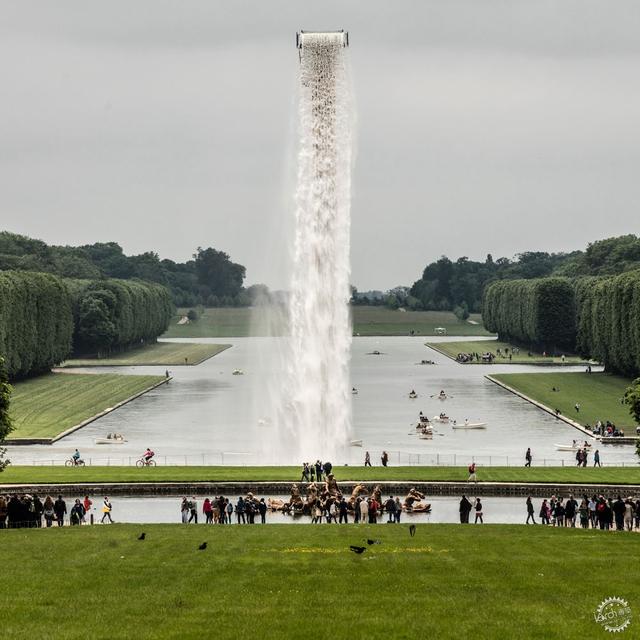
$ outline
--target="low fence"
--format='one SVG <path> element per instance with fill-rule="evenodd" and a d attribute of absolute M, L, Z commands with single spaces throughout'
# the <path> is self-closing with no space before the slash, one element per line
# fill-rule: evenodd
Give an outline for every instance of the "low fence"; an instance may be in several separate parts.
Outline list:
<path fill-rule="evenodd" d="M 461 454 L 417 453 L 398 451 L 387 451 L 389 458 L 389 466 L 433 466 L 466 467 L 472 462 L 479 466 L 524 467 L 524 456 L 475 455 Z M 207 454 L 197 454 L 158 456 L 154 459 L 159 466 L 262 466 L 274 464 L 257 454 L 219 451 Z M 139 458 L 135 456 L 90 457 L 84 458 L 85 466 L 134 466 Z M 570 467 L 577 466 L 573 452 L 569 452 L 566 458 L 534 458 L 532 463 L 533 467 Z M 30 460 L 21 457 L 20 462 L 13 462 L 12 466 L 28 465 L 39 466 L 58 466 L 65 465 L 67 460 L 63 458 Z M 601 452 L 602 466 L 637 468 L 640 461 L 611 461 L 606 450 Z M 345 466 L 362 466 L 364 462 L 364 453 L 358 457 L 354 456 L 348 462 L 334 463 L 334 467 Z M 379 468 L 382 451 L 370 451 L 372 463 Z M 593 456 L 590 451 L 588 466 L 593 466 Z"/>

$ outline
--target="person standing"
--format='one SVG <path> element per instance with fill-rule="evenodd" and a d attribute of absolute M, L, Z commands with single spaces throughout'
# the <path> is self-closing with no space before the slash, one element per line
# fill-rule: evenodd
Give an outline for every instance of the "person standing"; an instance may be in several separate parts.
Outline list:
<path fill-rule="evenodd" d="M 528 448 L 525 455 L 525 467 L 531 467 L 532 457 L 531 450 L 532 449 Z"/>
<path fill-rule="evenodd" d="M 565 526 L 565 521 L 564 523 L 565 515 L 565 507 L 563 503 L 563 499 L 559 498 L 555 505 L 554 515 L 554 519 L 557 526 L 561 527 Z"/>
<path fill-rule="evenodd" d="M 85 512 L 84 508 L 79 499 L 75 499 L 75 502 L 71 510 L 70 517 L 70 521 L 72 526 L 79 526 L 84 518 Z"/>
<path fill-rule="evenodd" d="M 309 464 L 306 462 L 304 462 L 302 471 L 301 482 L 304 481 L 309 482 Z"/>
<path fill-rule="evenodd" d="M 529 520 L 531 519 L 533 525 L 534 524 L 535 526 L 534 511 L 533 503 L 530 495 L 527 499 L 526 502 L 527 514 L 526 524 L 529 524 Z"/>
<path fill-rule="evenodd" d="M 581 528 L 587 529 L 589 526 L 589 510 L 588 501 L 586 497 L 581 501 L 579 508 L 578 507 L 579 519 Z"/>
<path fill-rule="evenodd" d="M 620 531 L 624 529 L 624 519 L 626 508 L 625 504 L 620 495 L 618 495 L 616 501 L 613 503 L 612 508 L 615 519 L 616 530 Z"/>
<path fill-rule="evenodd" d="M 625 503 L 624 523 L 626 531 L 631 531 L 633 530 L 635 506 L 632 497 L 628 497 Z"/>
<path fill-rule="evenodd" d="M 596 449 L 595 453 L 594 451 L 594 467 L 601 467 L 600 457 L 599 450 Z"/>
<path fill-rule="evenodd" d="M 367 523 L 369 515 L 369 505 L 367 499 L 361 499 L 359 507 L 360 507 L 360 523 Z"/>
<path fill-rule="evenodd" d="M 371 463 L 370 455 L 369 451 L 366 451 L 365 456 L 364 466 L 367 467 L 367 466 L 371 467 L 372 466 Z"/>
<path fill-rule="evenodd" d="M 477 484 L 477 479 L 476 466 L 475 462 L 472 462 L 468 469 L 469 473 L 468 483 L 469 482 L 476 482 Z"/>
<path fill-rule="evenodd" d="M 209 498 L 205 498 L 203 502 L 203 513 L 205 517 L 205 524 L 211 524 L 213 519 L 213 510 L 211 502 Z"/>
<path fill-rule="evenodd" d="M 578 505 L 577 501 L 573 497 L 570 493 L 569 499 L 565 504 L 565 526 L 575 528 L 576 512 Z"/>
<path fill-rule="evenodd" d="M 383 451 L 381 458 L 381 460 L 383 467 L 387 467 L 388 465 L 388 461 L 389 457 L 387 452 L 385 451 Z"/>
<path fill-rule="evenodd" d="M 43 506 L 42 502 L 36 494 L 33 494 L 33 500 L 32 505 L 35 522 L 37 528 L 41 528 L 42 524 Z"/>
<path fill-rule="evenodd" d="M 395 511 L 396 507 L 395 502 L 393 496 L 390 496 L 388 500 L 385 503 L 385 509 L 387 512 L 388 518 L 387 523 L 393 523 L 395 520 Z"/>
<path fill-rule="evenodd" d="M 261 519 L 261 524 L 266 524 L 266 518 L 267 506 L 264 499 L 265 498 L 261 498 L 259 503 L 258 505 L 258 509 Z"/>
<path fill-rule="evenodd" d="M 227 523 L 232 524 L 233 505 L 230 498 L 226 502 L 225 508 L 227 516 Z"/>
<path fill-rule="evenodd" d="M 66 504 L 61 495 L 60 494 L 54 504 L 54 511 L 58 526 L 61 527 L 64 525 L 64 517 L 67 512 Z"/>
<path fill-rule="evenodd" d="M 317 460 L 315 464 L 316 480 L 318 483 L 321 482 L 322 478 L 322 464 L 320 460 Z"/>
<path fill-rule="evenodd" d="M 91 510 L 93 503 L 90 499 L 88 495 L 85 495 L 84 498 L 83 502 L 83 506 L 85 511 L 85 515 L 83 518 L 83 522 L 87 523 L 86 522 L 86 514 L 89 514 Z"/>
<path fill-rule="evenodd" d="M 235 509 L 236 513 L 237 524 L 246 524 L 245 515 L 245 505 L 244 500 L 241 495 L 237 501 Z"/>
<path fill-rule="evenodd" d="M 189 501 L 189 507 L 190 515 L 188 521 L 190 524 L 194 519 L 196 525 L 198 522 L 197 501 L 194 495 Z"/>
<path fill-rule="evenodd" d="M 47 496 L 45 499 L 43 507 L 44 507 L 43 514 L 45 519 L 46 527 L 50 528 L 55 517 L 54 503 L 51 497 Z"/>
<path fill-rule="evenodd" d="M 7 529 L 7 516 L 8 518 L 7 504 L 6 500 L 4 496 L 0 495 L 0 529 Z"/>
<path fill-rule="evenodd" d="M 469 514 L 472 508 L 471 502 L 467 499 L 465 495 L 463 495 L 459 505 L 460 523 L 464 524 L 465 523 L 469 523 Z"/>
<path fill-rule="evenodd" d="M 483 524 L 483 510 L 482 505 L 480 497 L 476 498 L 475 507 L 475 519 L 474 524 L 477 524 L 479 519 L 481 524 Z"/>
<path fill-rule="evenodd" d="M 343 523 L 348 524 L 348 504 L 343 496 L 339 504 L 339 524 Z"/>
<path fill-rule="evenodd" d="M 549 525 L 550 519 L 550 509 L 546 499 L 543 499 L 540 510 L 539 515 L 542 525 Z"/>
<path fill-rule="evenodd" d="M 108 496 L 105 496 L 102 509 L 103 515 L 102 520 L 101 518 L 101 523 L 104 523 L 106 517 L 110 521 L 108 522 L 113 523 L 112 516 L 111 518 L 112 505 L 109 500 Z"/>
<path fill-rule="evenodd" d="M 189 503 L 187 497 L 183 497 L 181 504 L 180 510 L 181 512 L 181 520 L 183 524 L 187 524 L 188 520 L 189 512 Z"/>
<path fill-rule="evenodd" d="M 398 496 L 396 496 L 395 502 L 395 506 L 396 508 L 394 513 L 395 521 L 396 523 L 400 523 L 402 511 L 402 504 Z"/>
<path fill-rule="evenodd" d="M 368 507 L 369 521 L 370 524 L 377 524 L 377 519 L 378 511 L 380 507 L 379 503 L 376 500 L 374 496 L 370 500 Z"/>
<path fill-rule="evenodd" d="M 588 502 L 589 520 L 590 520 L 591 528 L 595 529 L 597 524 L 596 505 L 597 507 L 597 496 L 594 495 Z"/>

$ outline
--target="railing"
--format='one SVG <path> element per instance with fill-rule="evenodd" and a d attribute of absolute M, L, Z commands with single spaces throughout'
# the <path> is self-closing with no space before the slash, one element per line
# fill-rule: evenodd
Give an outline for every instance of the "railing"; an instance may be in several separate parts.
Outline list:
<path fill-rule="evenodd" d="M 389 458 L 389 466 L 433 466 L 466 467 L 473 461 L 479 466 L 524 467 L 524 456 L 475 455 L 461 454 L 415 453 L 399 451 L 387 451 Z M 195 454 L 164 456 L 156 456 L 155 460 L 158 466 L 262 466 L 272 464 L 257 454 L 220 451 L 208 454 Z M 90 457 L 83 459 L 86 466 L 134 466 L 139 457 L 135 456 L 110 457 Z M 566 458 L 533 458 L 532 467 L 574 467 L 578 465 L 572 455 Z M 23 458 L 18 462 L 13 461 L 12 466 L 28 465 L 39 466 L 60 466 L 65 464 L 68 458 L 44 459 L 35 459 L 31 461 Z M 611 461 L 606 453 L 601 458 L 603 466 L 615 467 L 637 468 L 640 461 Z M 334 463 L 334 467 L 345 466 L 362 466 L 364 462 L 364 451 L 361 455 L 353 456 L 348 462 Z M 377 467 L 381 466 L 380 459 L 383 451 L 371 451 L 371 462 Z M 587 467 L 593 466 L 593 456 L 590 454 Z"/>

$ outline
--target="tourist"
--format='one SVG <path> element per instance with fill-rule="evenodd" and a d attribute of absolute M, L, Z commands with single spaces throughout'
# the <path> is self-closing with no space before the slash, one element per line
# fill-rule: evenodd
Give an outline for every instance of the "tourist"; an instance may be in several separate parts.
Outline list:
<path fill-rule="evenodd" d="M 469 473 L 468 483 L 469 482 L 476 482 L 477 484 L 477 479 L 476 466 L 475 462 L 472 462 L 468 469 Z"/>
<path fill-rule="evenodd" d="M 394 523 L 395 519 L 395 511 L 396 507 L 395 502 L 393 496 L 390 496 L 388 500 L 385 503 L 385 510 L 387 511 L 388 517 L 387 523 Z"/>
<path fill-rule="evenodd" d="M 331 462 L 328 461 L 323 464 L 323 470 L 325 478 L 328 478 L 332 471 L 332 466 Z"/>
<path fill-rule="evenodd" d="M 527 514 L 526 524 L 530 524 L 529 523 L 530 518 L 532 522 L 535 526 L 534 511 L 533 503 L 530 495 L 527 499 L 526 502 Z"/>
<path fill-rule="evenodd" d="M 33 494 L 32 509 L 33 517 L 37 528 L 41 528 L 42 524 L 43 505 L 39 498 L 36 494 Z"/>
<path fill-rule="evenodd" d="M 635 507 L 632 497 L 628 497 L 625 503 L 624 524 L 626 531 L 633 531 L 633 521 L 634 517 Z"/>
<path fill-rule="evenodd" d="M 64 517 L 67 512 L 66 504 L 61 495 L 60 494 L 54 504 L 54 511 L 58 526 L 61 527 L 64 525 Z"/>
<path fill-rule="evenodd" d="M 84 507 L 80 501 L 80 499 L 75 499 L 75 502 L 71 510 L 70 515 L 70 522 L 72 526 L 79 526 L 84 518 L 85 512 Z"/>
<path fill-rule="evenodd" d="M 210 498 L 206 498 L 203 502 L 203 513 L 205 517 L 205 524 L 211 524 L 213 520 L 213 509 Z"/>
<path fill-rule="evenodd" d="M 385 467 L 389 466 L 388 465 L 388 461 L 389 457 L 386 451 L 383 451 L 381 458 L 382 465 Z"/>
<path fill-rule="evenodd" d="M 250 493 L 245 501 L 245 508 L 247 519 L 247 524 L 255 524 L 256 505 L 255 505 L 252 494 Z"/>
<path fill-rule="evenodd" d="M 50 528 L 55 517 L 54 503 L 50 495 L 45 498 L 43 506 L 43 513 L 45 521 L 46 527 Z"/>
<path fill-rule="evenodd" d="M 316 481 L 321 483 L 322 477 L 322 464 L 320 460 L 317 460 L 315 464 Z"/>
<path fill-rule="evenodd" d="M 615 518 L 616 530 L 620 531 L 624 529 L 624 519 L 626 508 L 625 502 L 622 499 L 620 495 L 618 495 L 616 501 L 613 503 L 612 508 Z"/>
<path fill-rule="evenodd" d="M 550 509 L 547 500 L 543 499 L 540 510 L 539 515 L 542 525 L 549 525 L 550 521 Z"/>
<path fill-rule="evenodd" d="M 582 449 L 578 449 L 576 453 L 576 460 L 577 462 L 576 466 L 581 467 L 583 462 L 583 453 Z"/>
<path fill-rule="evenodd" d="M 359 497 L 355 500 L 354 507 L 354 524 L 356 524 L 360 522 L 361 514 L 360 505 L 362 501 L 363 500 Z"/>
<path fill-rule="evenodd" d="M 369 517 L 369 524 L 377 524 L 377 519 L 378 511 L 380 507 L 379 503 L 376 500 L 374 496 L 369 499 L 368 511 Z"/>
<path fill-rule="evenodd" d="M 396 523 L 400 523 L 402 511 L 402 504 L 398 496 L 397 496 L 395 500 L 395 505 L 396 507 L 394 515 Z"/>
<path fill-rule="evenodd" d="M 608 521 L 608 506 L 603 496 L 599 496 L 596 506 L 596 513 L 597 517 L 598 525 L 601 530 L 608 530 L 609 526 Z"/>
<path fill-rule="evenodd" d="M 260 515 L 261 520 L 261 524 L 266 524 L 266 520 L 267 506 L 265 502 L 264 498 L 261 498 L 258 504 L 258 511 Z"/>
<path fill-rule="evenodd" d="M 588 502 L 589 517 L 590 523 L 592 528 L 596 528 L 597 521 L 596 510 L 597 500 L 597 496 L 594 495 Z"/>
<path fill-rule="evenodd" d="M 195 496 L 193 495 L 189 501 L 189 509 L 190 515 L 187 523 L 190 523 L 194 520 L 196 525 L 198 522 L 198 513 L 197 509 L 198 505 Z"/>
<path fill-rule="evenodd" d="M 302 471 L 301 482 L 305 481 L 309 482 L 309 464 L 306 462 L 304 462 Z"/>
<path fill-rule="evenodd" d="M 7 529 L 7 519 L 8 515 L 7 506 L 7 502 L 4 496 L 0 496 L 0 529 Z"/>
<path fill-rule="evenodd" d="M 588 500 L 585 496 L 582 500 L 578 508 L 579 518 L 581 528 L 587 529 L 589 526 L 589 505 Z"/>
<path fill-rule="evenodd" d="M 640 529 L 640 499 L 637 499 L 635 503 L 634 518 L 635 523 L 635 527 L 637 530 Z"/>
<path fill-rule="evenodd" d="M 188 520 L 189 512 L 189 508 L 188 499 L 184 496 L 181 503 L 181 520 L 183 524 L 187 524 Z"/>
<path fill-rule="evenodd" d="M 570 493 L 569 499 L 565 504 L 565 526 L 575 528 L 576 512 L 578 504 Z"/>
<path fill-rule="evenodd" d="M 369 451 L 366 451 L 365 456 L 364 466 L 367 467 L 367 466 L 371 467 L 372 466 L 371 463 L 370 455 Z"/>
<path fill-rule="evenodd" d="M 102 520 L 101 518 L 101 523 L 104 523 L 106 517 L 110 521 L 108 522 L 113 523 L 112 516 L 111 518 L 112 505 L 109 500 L 108 496 L 105 496 L 102 509 L 103 515 Z"/>
<path fill-rule="evenodd" d="M 478 524 L 478 519 L 482 525 L 483 523 L 483 512 L 482 505 L 480 497 L 476 498 L 475 507 L 475 517 L 474 524 Z"/>
<path fill-rule="evenodd" d="M 91 510 L 93 503 L 90 499 L 88 495 L 85 495 L 83 501 L 83 505 L 85 512 L 85 517 L 83 517 L 83 522 L 86 523 L 86 514 L 88 514 Z"/>
<path fill-rule="evenodd" d="M 245 505 L 242 496 L 239 496 L 235 508 L 237 524 L 246 524 L 245 515 Z"/>
<path fill-rule="evenodd" d="M 585 467 L 587 466 L 588 458 L 588 450 L 585 445 L 584 449 L 583 447 L 582 456 L 582 466 Z"/>
<path fill-rule="evenodd" d="M 339 524 L 343 523 L 348 524 L 348 504 L 343 496 L 339 504 Z"/>
<path fill-rule="evenodd" d="M 366 523 L 369 518 L 369 502 L 365 499 L 360 499 L 360 523 Z"/>
<path fill-rule="evenodd" d="M 230 499 L 226 499 L 225 504 L 226 520 L 228 524 L 232 524 L 232 516 L 234 508 L 232 503 Z"/>
<path fill-rule="evenodd" d="M 528 448 L 525 455 L 525 467 L 531 467 L 532 457 L 531 449 L 529 448 Z"/>
<path fill-rule="evenodd" d="M 320 524 L 322 523 L 322 519 L 323 511 L 321 505 L 320 500 L 317 500 L 315 506 L 313 510 L 312 524 L 315 523 Z"/>
<path fill-rule="evenodd" d="M 72 456 L 73 464 L 77 466 L 79 463 L 81 455 L 80 454 L 79 450 L 76 448 Z"/>
<path fill-rule="evenodd" d="M 469 515 L 472 508 L 472 503 L 467 499 L 465 495 L 463 495 L 459 505 L 460 523 L 469 523 Z"/>
<path fill-rule="evenodd" d="M 576 402 L 574 406 L 576 413 L 579 413 L 580 411 L 580 404 Z"/>
<path fill-rule="evenodd" d="M 564 527 L 565 509 L 562 498 L 559 498 L 554 507 L 554 520 L 555 526 Z"/>
<path fill-rule="evenodd" d="M 601 467 L 600 457 L 599 450 L 596 449 L 596 450 L 594 454 L 594 467 Z"/>

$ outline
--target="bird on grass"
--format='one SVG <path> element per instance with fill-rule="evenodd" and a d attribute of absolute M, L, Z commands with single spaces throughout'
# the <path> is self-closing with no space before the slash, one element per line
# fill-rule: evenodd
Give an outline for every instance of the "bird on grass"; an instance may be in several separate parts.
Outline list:
<path fill-rule="evenodd" d="M 411 524 L 409 528 L 409 532 L 411 537 L 415 536 L 416 528 L 415 524 Z"/>
<path fill-rule="evenodd" d="M 142 532 L 138 538 L 138 540 L 145 540 L 146 536 L 146 533 L 144 532 Z"/>
<path fill-rule="evenodd" d="M 198 549 L 201 550 L 205 550 L 207 547 L 207 543 L 206 541 L 199 545 Z"/>
<path fill-rule="evenodd" d="M 380 540 L 368 539 L 367 540 L 368 545 L 379 544 L 381 544 L 381 542 Z"/>
<path fill-rule="evenodd" d="M 366 547 L 363 547 L 351 545 L 350 548 L 351 551 L 357 554 L 362 554 L 366 549 Z"/>

